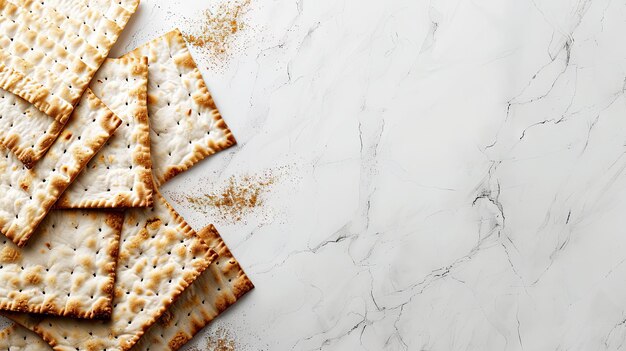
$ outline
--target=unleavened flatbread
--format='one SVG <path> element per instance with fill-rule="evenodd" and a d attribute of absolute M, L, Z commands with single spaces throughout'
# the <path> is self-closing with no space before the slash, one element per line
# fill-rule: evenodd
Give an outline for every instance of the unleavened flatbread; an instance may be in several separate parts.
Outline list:
<path fill-rule="evenodd" d="M 89 89 L 83 96 L 79 105 L 75 110 L 62 134 L 54 143 L 45 159 L 38 163 L 34 169 L 27 169 L 8 149 L 0 148 L 0 216 L 0 232 L 21 247 L 25 245 L 33 232 L 61 194 L 82 170 L 89 161 L 111 136 L 121 122 Z"/>
<path fill-rule="evenodd" d="M 248 292 L 254 288 L 254 286 L 228 248 L 213 225 L 210 225 L 197 233 L 205 243 L 218 253 L 218 257 L 183 293 L 180 297 L 146 333 L 132 350 L 137 351 L 176 351 L 189 341 L 203 328 L 229 307 L 235 303 Z"/>
<path fill-rule="evenodd" d="M 89 83 L 93 75 L 102 63 L 121 32 L 127 20 L 137 7 L 138 1 L 128 2 L 107 1 L 108 8 L 90 9 L 91 1 L 37 0 L 0 0 L 0 88 L 12 93 L 32 104 L 47 115 L 61 122 L 67 119 Z M 119 14 L 123 21 L 119 24 L 107 18 L 108 13 L 101 10 L 111 10 Z"/>
<path fill-rule="evenodd" d="M 159 186 L 180 173 L 188 169 L 206 157 L 235 144 L 235 138 L 222 118 L 193 59 L 179 30 L 174 30 L 138 48 L 123 56 L 148 57 L 148 113 L 150 121 L 151 152 L 154 178 Z"/>
<path fill-rule="evenodd" d="M 132 351 L 173 351 L 177 350 L 186 343 L 198 332 L 227 308 L 236 302 L 254 287 L 233 256 L 213 226 L 211 225 L 198 232 L 203 241 L 218 253 L 218 257 L 181 295 L 176 301 L 142 337 L 136 345 L 132 347 Z M 40 337 L 24 327 L 16 325 L 9 330 L 11 340 L 15 340 L 18 345 L 26 348 L 28 343 L 35 344 L 41 348 L 35 350 L 49 350 L 50 348 Z M 30 341 L 27 343 L 18 343 L 21 339 Z M 18 351 L 30 351 L 30 349 L 18 349 Z M 0 351 L 3 344 L 0 340 Z"/>
<path fill-rule="evenodd" d="M 136 8 L 139 0 L 44 0 L 0 0 L 0 117 L 0 143 L 9 148 L 28 168 L 32 168 L 44 155 L 52 143 L 58 136 L 71 112 L 85 90 L 94 74 L 102 63 Z"/>
<path fill-rule="evenodd" d="M 77 210 L 62 210 L 49 213 L 36 231 L 35 235 L 26 247 L 20 249 L 8 239 L 0 240 L 0 310 L 46 314 L 78 318 L 109 318 L 112 310 L 113 290 L 120 235 L 124 216 L 122 212 Z"/>
<path fill-rule="evenodd" d="M 17 324 L 14 324 L 0 331 L 0 351 L 47 351 L 51 350 L 50 346 L 40 337 L 33 332 Z"/>
<path fill-rule="evenodd" d="M 123 121 L 120 126 L 102 149 L 93 158 L 73 183 L 63 194 L 56 204 L 56 208 L 113 208 L 146 207 L 152 204 L 153 183 L 151 169 L 149 130 L 146 103 L 147 75 L 147 58 L 128 57 L 120 59 L 107 59 L 95 76 L 89 88 Z"/>
<path fill-rule="evenodd" d="M 10 318 L 40 335 L 57 351 L 128 351 L 169 307 L 190 284 L 218 257 L 173 209 L 157 191 L 153 208 L 127 210 L 123 228 L 116 276 L 115 295 L 112 316 L 110 321 L 77 320 L 55 317 L 43 317 L 26 314 L 4 313 Z"/>

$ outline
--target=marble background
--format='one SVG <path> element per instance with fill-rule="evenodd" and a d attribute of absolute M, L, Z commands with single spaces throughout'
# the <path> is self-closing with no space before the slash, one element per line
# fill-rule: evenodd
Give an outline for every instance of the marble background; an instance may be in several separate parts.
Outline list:
<path fill-rule="evenodd" d="M 623 1 L 555 0 L 251 0 L 226 54 L 218 59 L 192 47 L 211 92 L 240 144 L 216 155 L 166 185 L 163 192 L 196 230 L 214 222 L 257 288 L 205 330 L 185 350 L 208 350 L 218 337 L 237 350 L 619 350 L 626 344 L 626 61 L 626 5 Z M 113 53 L 120 54 L 175 27 L 194 31 L 203 9 L 215 9 L 226 0 L 145 0 Z M 223 209 L 194 206 L 189 200 L 246 178 L 272 180 L 259 190 L 259 205 L 235 219 L 224 216 Z"/>

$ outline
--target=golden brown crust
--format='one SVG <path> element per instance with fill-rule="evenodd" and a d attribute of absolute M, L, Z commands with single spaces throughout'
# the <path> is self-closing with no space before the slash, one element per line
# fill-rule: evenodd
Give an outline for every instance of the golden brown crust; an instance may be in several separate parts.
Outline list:
<path fill-rule="evenodd" d="M 169 341 L 168 346 L 171 350 L 176 350 L 180 348 L 190 340 L 190 338 L 182 332 L 179 332 Z"/>
<path fill-rule="evenodd" d="M 107 219 L 107 224 L 116 230 L 119 234 L 111 247 L 107 255 L 113 259 L 105 265 L 105 270 L 110 279 L 108 284 L 105 285 L 102 289 L 103 294 L 111 297 L 110 301 L 112 301 L 114 296 L 114 291 L 116 274 L 120 243 L 120 239 L 124 221 L 125 213 L 120 211 L 111 211 Z M 103 319 L 110 318 L 112 313 L 112 303 L 109 303 L 99 316 L 94 316 L 95 319 Z"/>
<path fill-rule="evenodd" d="M 0 88 L 16 95 L 28 102 L 12 108 L 13 117 L 36 112 L 41 115 L 37 117 L 41 127 L 42 117 L 50 118 L 48 129 L 43 126 L 44 135 L 6 127 L 0 133 L 0 142 L 11 150 L 28 168 L 32 168 L 46 153 L 51 144 L 57 137 L 88 85 L 92 77 L 107 56 L 129 19 L 138 7 L 139 0 L 112 1 L 102 6 L 90 6 L 85 2 L 71 2 L 59 0 L 40 1 L 36 0 L 0 0 L 0 15 L 14 19 L 20 28 L 14 42 L 0 50 Z M 29 44 L 31 48 L 30 54 L 43 56 L 35 68 L 30 61 L 17 56 Z M 46 73 L 47 81 L 33 81 L 33 70 Z M 59 71 L 58 65 L 67 67 L 67 75 Z M 93 30 L 78 30 L 86 27 Z"/>
<path fill-rule="evenodd" d="M 137 351 L 149 349 L 156 351 L 174 351 L 179 349 L 196 335 L 203 328 L 229 307 L 238 301 L 244 295 L 255 287 L 238 264 L 214 227 L 210 225 L 198 232 L 198 236 L 212 249 L 218 253 L 218 257 L 183 293 L 179 298 L 146 333 L 133 349 Z"/>
<path fill-rule="evenodd" d="M 238 278 L 233 283 L 233 291 L 236 298 L 238 299 L 254 288 L 253 284 L 247 276 L 238 262 L 221 237 L 215 226 L 211 224 L 198 232 L 198 234 L 206 244 L 217 252 L 220 259 L 224 259 L 229 264 L 222 265 L 220 269 L 225 276 L 230 276 L 234 275 Z"/>
<path fill-rule="evenodd" d="M 131 349 L 144 334 L 169 308 L 181 295 L 189 285 L 193 283 L 200 274 L 206 270 L 209 266 L 218 256 L 216 252 L 206 246 L 200 241 L 201 246 L 197 246 L 191 249 L 200 252 L 202 251 L 207 252 L 207 260 L 203 260 L 202 264 L 194 266 L 195 270 L 185 275 L 181 283 L 177 288 L 171 300 L 159 309 L 148 322 L 144 326 L 142 330 L 125 345 L 122 345 L 120 351 L 127 351 Z M 163 197 L 156 189 L 155 191 L 155 196 L 159 198 L 164 204 L 176 222 L 187 236 L 198 236 L 197 234 Z"/>
<path fill-rule="evenodd" d="M 177 86 L 180 91 L 188 90 L 188 94 L 181 95 L 172 103 L 177 105 L 180 116 L 174 116 L 182 121 L 180 125 L 190 126 L 185 130 L 176 126 L 181 132 L 177 134 L 173 132 L 166 137 L 161 136 L 157 131 L 169 129 L 166 126 L 173 116 L 167 113 L 160 113 L 167 108 L 162 106 L 165 100 L 172 98 L 166 88 L 162 86 L 148 92 L 148 108 L 152 125 L 154 144 L 152 149 L 153 165 L 153 173 L 158 187 L 207 157 L 236 144 L 236 140 L 220 114 L 201 74 L 179 30 L 176 29 L 127 53 L 124 57 L 149 55 L 149 70 L 154 70 L 156 74 L 160 72 L 170 72 L 161 74 L 159 78 L 172 83 L 167 86 Z M 188 148 L 170 148 L 169 144 L 174 142 L 188 144 Z M 186 141 L 182 135 L 188 135 Z M 169 56 L 165 55 L 169 49 Z M 171 75 L 172 72 L 179 73 Z"/>
<path fill-rule="evenodd" d="M 17 142 L 12 142 L 8 137 L 4 144 L 7 148 L 14 153 L 19 160 L 29 169 L 33 168 L 38 160 L 44 155 L 62 131 L 66 123 L 61 123 L 55 120 L 53 120 L 44 134 L 37 142 L 34 148 L 20 148 Z M 10 136 L 12 138 L 18 137 L 17 133 Z M 4 142 L 0 137 L 0 143 Z"/>
<path fill-rule="evenodd" d="M 76 181 L 76 185 L 71 186 L 55 204 L 55 208 L 65 209 L 76 208 L 119 208 L 148 207 L 153 204 L 153 196 L 152 163 L 150 155 L 150 133 L 147 112 L 147 92 L 148 66 L 147 57 L 127 57 L 119 59 L 108 59 L 96 75 L 91 86 L 105 103 L 119 115 L 125 122 L 117 133 L 89 164 L 85 171 Z M 110 165 L 114 173 L 123 167 L 125 171 L 130 163 L 128 176 L 132 177 L 130 190 L 110 186 L 121 181 L 113 178 L 102 178 L 101 173 L 109 169 Z M 120 84 L 132 78 L 133 88 L 120 96 L 119 92 Z M 126 159 L 129 163 L 124 165 L 124 161 L 110 161 L 116 159 Z M 94 184 L 94 179 L 99 180 L 98 184 Z M 109 186 L 111 191 L 105 191 Z M 103 82 L 107 76 L 107 82 Z"/>
<path fill-rule="evenodd" d="M 28 77 L 21 73 L 0 63 L 0 88 L 8 91 L 16 95 L 32 104 L 45 114 L 61 122 L 66 121 L 73 109 L 73 105 L 57 96 L 50 94 L 51 93 L 45 86 L 38 84 Z M 11 5 L 7 0 L 0 0 L 0 7 L 4 6 Z"/>
<path fill-rule="evenodd" d="M 150 320 L 150 323 L 145 325 L 141 332 L 139 333 L 126 344 L 127 345 L 122 346 L 121 351 L 126 351 L 130 350 L 145 333 L 158 319 L 173 303 L 175 303 L 187 287 L 193 283 L 199 275 L 207 269 L 211 262 L 217 258 L 217 254 L 213 250 L 209 250 L 210 254 L 209 260 L 206 265 L 199 266 L 193 267 L 197 269 L 194 274 L 186 275 L 183 281 L 184 282 L 173 296 L 170 302 L 168 303 L 160 309 L 158 311 L 154 318 Z"/>
<path fill-rule="evenodd" d="M 83 211 L 56 211 L 49 215 L 38 231 L 38 238 L 24 250 L 14 250 L 11 243 L 4 243 L 1 256 L 0 274 L 4 283 L 7 277 L 11 277 L 11 281 L 2 285 L 11 285 L 16 289 L 5 296 L 0 296 L 0 310 L 86 319 L 105 319 L 111 316 L 114 280 L 117 260 L 117 252 L 124 216 L 124 212 L 114 211 L 87 212 Z M 76 254 L 77 247 L 84 250 L 95 250 L 96 239 L 101 241 L 101 248 L 108 250 L 106 255 L 99 262 L 87 257 L 71 261 L 63 255 L 73 248 Z M 50 280 L 65 269 L 71 268 L 74 274 L 73 263 L 87 270 L 88 279 L 83 276 L 75 276 L 71 283 L 64 282 L 59 285 Z M 102 238 L 86 240 L 80 238 L 72 239 L 63 239 L 67 235 L 76 235 L 84 233 L 96 233 Z M 85 282 L 96 288 L 101 287 L 101 292 L 95 293 L 83 288 Z M 87 282 L 91 277 L 93 271 L 94 280 Z M 99 278 L 95 281 L 96 273 Z"/>
<path fill-rule="evenodd" d="M 79 204 L 73 204 L 66 198 L 60 199 L 54 206 L 55 209 L 117 209 L 141 207 L 150 207 L 153 203 L 152 193 L 147 189 L 144 191 L 139 191 L 140 197 L 136 199 L 130 196 L 123 194 L 118 194 L 109 199 L 83 201 Z M 147 175 L 142 175 L 142 179 L 148 179 Z"/>
<path fill-rule="evenodd" d="M 168 181 L 192 167 L 197 163 L 218 152 L 226 149 L 236 144 L 236 140 L 230 129 L 226 133 L 225 139 L 216 143 L 209 140 L 205 148 L 197 148 L 193 154 L 188 160 L 188 161 L 181 165 L 167 167 L 163 175 L 157 179 L 160 185 Z"/>
<path fill-rule="evenodd" d="M 180 67 L 191 69 L 193 76 L 197 82 L 198 94 L 193 95 L 194 101 L 200 105 L 212 110 L 212 115 L 213 119 L 216 123 L 217 128 L 224 132 L 224 138 L 216 142 L 211 139 L 202 147 L 195 148 L 194 152 L 183 164 L 167 167 L 161 177 L 157 176 L 157 184 L 161 185 L 190 168 L 207 157 L 232 146 L 236 144 L 236 139 L 226 124 L 218 110 L 195 61 L 188 50 L 185 50 L 182 55 L 178 56 L 174 61 Z M 186 47 L 181 31 L 177 28 L 165 35 L 170 40 Z"/>
<path fill-rule="evenodd" d="M 37 139 L 32 148 L 25 148 L 20 145 L 20 141 L 21 139 L 19 134 L 12 133 L 8 130 L 0 131 L 0 143 L 15 154 L 15 155 L 28 169 L 32 169 L 37 161 L 42 158 L 45 154 L 64 128 L 65 124 L 50 118 L 50 123 L 47 128 L 39 138 Z"/>
<path fill-rule="evenodd" d="M 217 254 L 206 245 L 189 226 L 157 192 L 154 209 L 139 209 L 127 210 L 130 214 L 126 217 L 118 261 L 117 282 L 114 293 L 116 301 L 111 320 L 106 322 L 88 321 L 77 322 L 62 318 L 45 318 L 26 314 L 8 313 L 5 315 L 41 335 L 56 350 L 74 350 L 77 346 L 81 350 L 95 350 L 100 351 L 104 349 L 129 350 L 159 317 L 165 314 L 189 286 L 216 259 Z M 161 281 L 155 284 L 153 280 Z"/>
<path fill-rule="evenodd" d="M 91 139 L 86 138 L 75 140 L 68 146 L 61 143 L 69 142 L 73 136 L 70 128 L 66 128 L 60 137 L 58 155 L 64 154 L 74 144 L 82 146 L 73 149 L 74 153 L 68 155 L 71 161 L 60 166 L 53 163 L 53 167 L 59 167 L 58 172 L 48 178 L 41 179 L 42 183 L 48 182 L 47 193 L 42 196 L 31 196 L 30 202 L 24 204 L 16 214 L 15 221 L 10 224 L 5 223 L 1 226 L 0 231 L 18 246 L 23 247 L 39 224 L 50 210 L 60 195 L 79 174 L 93 155 L 100 149 L 121 123 L 120 119 L 116 116 L 89 90 L 85 94 L 83 102 L 88 104 L 92 111 L 101 111 L 102 114 L 98 117 L 99 134 L 95 134 Z M 23 180 L 30 183 L 32 177 L 43 170 L 35 169 L 36 170 L 25 171 Z M 19 215 L 30 220 L 25 226 L 17 222 Z M 51 166 L 43 163 L 41 167 Z M 78 133 L 85 133 L 81 129 Z M 75 117 L 84 118 L 89 116 Z"/>
<path fill-rule="evenodd" d="M 19 6 L 7 0 L 0 0 L 1 14 L 14 21 L 25 22 L 29 29 L 21 28 L 24 33 L 9 44 L 7 49 L 12 49 L 12 59 L 4 61 L 11 65 L 0 64 L 0 87 L 26 100 L 47 115 L 62 123 L 67 119 L 97 69 L 106 57 L 115 40 L 101 39 L 94 43 L 90 32 L 84 37 L 79 35 L 71 39 L 73 44 L 79 41 L 81 45 L 74 45 L 72 50 L 68 51 L 69 36 L 65 35 L 64 31 L 75 30 L 80 23 L 69 17 L 65 18 L 58 16 L 45 16 L 46 7 L 56 8 L 55 4 L 46 5 L 30 0 L 18 2 Z M 52 61 L 41 60 L 38 67 L 44 69 L 49 80 L 42 84 L 33 80 L 33 66 L 27 63 L 19 64 L 26 56 L 19 48 L 35 40 L 39 43 L 30 49 L 37 52 L 50 51 L 78 77 L 54 73 Z M 129 11 L 112 2 L 111 7 L 117 10 L 117 16 L 123 18 L 121 23 L 101 21 L 95 23 L 106 25 L 107 34 L 116 38 L 136 8 L 136 3 Z M 74 11 L 87 11 L 84 5 L 79 3 L 74 6 Z M 53 39 L 64 40 L 61 44 Z M 65 89 L 65 85 L 69 85 L 70 89 Z"/>

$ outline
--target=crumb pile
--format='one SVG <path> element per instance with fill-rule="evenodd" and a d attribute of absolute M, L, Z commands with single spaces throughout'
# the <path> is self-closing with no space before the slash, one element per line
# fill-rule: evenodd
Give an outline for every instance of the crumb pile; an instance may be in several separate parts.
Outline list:
<path fill-rule="evenodd" d="M 191 206 L 195 210 L 205 214 L 211 213 L 215 214 L 224 222 L 232 223 L 245 222 L 247 217 L 255 212 L 262 206 L 266 195 L 274 184 L 276 180 L 276 176 L 269 171 L 259 175 L 230 176 L 224 185 L 213 191 L 197 196 L 184 195 L 184 198 Z"/>

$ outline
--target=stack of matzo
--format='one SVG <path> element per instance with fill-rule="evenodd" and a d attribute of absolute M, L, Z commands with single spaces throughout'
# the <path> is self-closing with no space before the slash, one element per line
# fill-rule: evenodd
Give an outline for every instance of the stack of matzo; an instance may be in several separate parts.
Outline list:
<path fill-rule="evenodd" d="M 0 0 L 0 229 L 0 311 L 18 323 L 0 332 L 0 350 L 79 350 L 92 351 L 133 350 L 176 350 L 190 340 L 197 332 L 254 287 L 212 225 L 196 233 L 159 193 L 160 186 L 206 157 L 235 144 L 235 139 L 223 120 L 179 31 L 174 30 L 116 59 L 106 57 L 138 5 L 138 0 Z"/>

